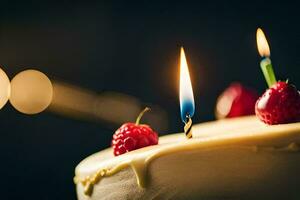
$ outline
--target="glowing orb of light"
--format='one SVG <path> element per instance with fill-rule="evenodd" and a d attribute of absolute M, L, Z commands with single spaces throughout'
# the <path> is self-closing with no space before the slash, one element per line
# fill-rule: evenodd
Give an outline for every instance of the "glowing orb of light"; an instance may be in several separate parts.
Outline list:
<path fill-rule="evenodd" d="M 4 108 L 3 107 L 7 102 L 9 98 L 10 94 L 10 82 L 8 77 L 4 71 L 0 68 L 0 109 Z"/>
<path fill-rule="evenodd" d="M 10 102 L 14 108 L 23 113 L 28 114 L 36 114 L 41 112 L 47 108 L 50 104 L 52 100 L 53 93 L 53 89 L 52 84 L 48 77 L 40 71 L 34 70 L 26 70 L 21 72 L 14 77 L 11 82 L 11 91 Z"/>

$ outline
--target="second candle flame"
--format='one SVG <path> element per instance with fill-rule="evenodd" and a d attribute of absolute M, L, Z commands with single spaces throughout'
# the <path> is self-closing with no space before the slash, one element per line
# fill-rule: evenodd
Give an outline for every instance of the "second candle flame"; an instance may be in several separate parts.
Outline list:
<path fill-rule="evenodd" d="M 269 45 L 266 38 L 264 33 L 261 28 L 258 28 L 256 33 L 257 45 L 257 46 L 260 56 L 265 57 L 269 57 L 270 55 L 270 50 Z"/>
<path fill-rule="evenodd" d="M 184 123 L 186 123 L 189 116 L 191 118 L 194 114 L 195 108 L 193 91 L 189 73 L 188 66 L 186 59 L 185 53 L 183 47 L 181 47 L 180 60 L 180 83 L 179 92 L 180 104 L 181 114 L 181 118 Z"/>

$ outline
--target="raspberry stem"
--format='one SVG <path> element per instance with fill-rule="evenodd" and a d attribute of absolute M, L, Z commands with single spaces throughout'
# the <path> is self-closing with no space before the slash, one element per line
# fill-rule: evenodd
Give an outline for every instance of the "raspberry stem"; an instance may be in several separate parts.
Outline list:
<path fill-rule="evenodd" d="M 263 59 L 260 64 L 262 70 L 266 81 L 269 87 L 269 88 L 276 83 L 277 83 L 277 82 L 274 71 L 272 66 L 271 61 L 268 57 L 267 57 Z"/>
<path fill-rule="evenodd" d="M 145 112 L 152 110 L 148 107 L 147 107 L 142 111 L 141 111 L 137 118 L 135 123 L 137 124 L 135 125 L 139 125 L 141 119 Z"/>

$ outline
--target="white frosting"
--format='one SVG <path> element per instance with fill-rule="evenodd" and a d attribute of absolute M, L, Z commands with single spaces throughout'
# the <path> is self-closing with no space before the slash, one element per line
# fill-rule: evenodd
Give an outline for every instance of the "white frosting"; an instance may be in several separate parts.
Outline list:
<path fill-rule="evenodd" d="M 227 198 L 231 199 L 273 198 L 288 194 L 292 197 L 298 197 L 297 183 L 300 177 L 300 157 L 297 144 L 300 140 L 300 123 L 272 126 L 268 126 L 260 122 L 254 117 L 245 117 L 234 119 L 229 119 L 195 125 L 193 129 L 193 139 L 186 140 L 184 133 L 161 137 L 158 145 L 141 149 L 117 157 L 113 156 L 111 149 L 104 150 L 89 157 L 80 163 L 76 169 L 77 190 L 78 200 L 121 199 L 222 199 Z M 110 170 L 117 169 L 111 175 L 102 177 L 102 179 L 92 184 L 92 192 L 88 195 L 84 194 L 84 186 L 81 181 L 87 178 L 87 176 L 93 177 L 100 170 Z"/>

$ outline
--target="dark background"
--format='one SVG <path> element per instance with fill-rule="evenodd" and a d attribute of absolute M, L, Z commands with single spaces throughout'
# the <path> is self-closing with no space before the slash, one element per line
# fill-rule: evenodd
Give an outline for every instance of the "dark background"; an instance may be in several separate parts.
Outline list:
<path fill-rule="evenodd" d="M 192 79 L 196 106 L 195 123 L 214 119 L 214 106 L 217 97 L 224 88 L 233 81 L 239 81 L 262 92 L 266 86 L 258 64 L 260 60 L 256 47 L 255 34 L 257 27 L 262 27 L 266 34 L 270 44 L 273 64 L 278 77 L 289 80 L 300 87 L 300 61 L 298 56 L 300 44 L 299 7 L 296 3 L 285 1 L 281 2 L 245 1 L 230 3 L 211 1 L 194 3 L 185 1 L 164 3 L 155 3 L 148 1 L 139 1 L 139 3 L 90 3 L 86 2 L 36 3 L 10 3 L 1 1 L 0 10 L 0 63 L 10 78 L 24 69 L 34 68 L 42 71 L 50 77 L 57 78 L 98 92 L 106 90 L 121 92 L 138 97 L 141 101 L 159 105 L 166 109 L 169 119 L 169 128 L 161 134 L 181 131 L 182 127 L 179 114 L 178 89 L 178 65 L 179 49 L 181 45 L 185 47 Z M 108 146 L 114 130 L 102 123 L 96 123 L 65 118 L 48 112 L 30 116 L 19 113 L 8 103 L 0 112 L 1 128 L 0 142 L 1 174 L 1 199 L 75 199 L 75 188 L 72 181 L 75 166 L 85 157 Z"/>

